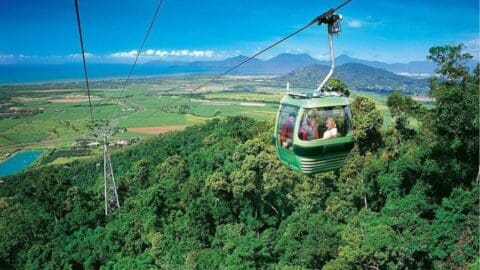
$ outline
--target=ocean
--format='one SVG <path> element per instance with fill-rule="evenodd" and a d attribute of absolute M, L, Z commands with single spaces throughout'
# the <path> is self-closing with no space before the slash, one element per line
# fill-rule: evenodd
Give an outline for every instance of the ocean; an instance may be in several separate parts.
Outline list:
<path fill-rule="evenodd" d="M 66 81 L 84 81 L 83 65 L 79 64 L 34 64 L 26 65 L 22 64 L 8 65 L 0 65 L 0 85 L 13 84 L 36 83 L 42 83 Z M 213 69 L 186 66 L 168 66 L 146 65 L 137 65 L 133 74 L 135 77 L 154 76 L 196 73 L 205 73 L 218 72 Z M 89 79 L 93 80 L 106 79 L 117 79 L 126 78 L 132 65 L 126 64 L 88 64 L 88 71 Z"/>

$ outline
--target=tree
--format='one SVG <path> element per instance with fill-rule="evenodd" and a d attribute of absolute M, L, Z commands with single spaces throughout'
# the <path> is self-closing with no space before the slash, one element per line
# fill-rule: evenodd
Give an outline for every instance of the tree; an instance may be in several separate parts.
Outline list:
<path fill-rule="evenodd" d="M 279 254 L 279 266 L 290 266 L 303 267 L 311 269 L 321 269 L 324 264 L 336 256 L 337 250 L 340 240 L 338 233 L 338 228 L 335 223 L 330 220 L 323 212 L 315 213 L 311 213 L 305 210 L 300 210 L 294 213 L 283 222 L 278 230 L 279 238 L 275 247 L 275 251 Z"/>
<path fill-rule="evenodd" d="M 432 129 L 431 134 L 421 131 L 399 144 L 400 132 L 383 132 L 381 115 L 370 98 L 357 98 L 352 104 L 358 147 L 350 154 L 344 167 L 337 171 L 309 176 L 290 170 L 281 164 L 270 141 L 273 130 L 273 124 L 242 117 L 214 120 L 188 128 L 182 132 L 161 135 L 112 154 L 117 176 L 126 187 L 122 207 L 106 218 L 103 212 L 103 185 L 101 157 L 70 163 L 67 169 L 60 165 L 44 166 L 7 178 L 0 188 L 0 267 L 43 269 L 157 268 L 182 269 L 417 269 L 474 267 L 478 260 L 478 186 L 472 176 L 479 164 L 470 154 L 451 147 L 454 137 L 465 139 L 464 148 L 475 142 L 468 130 L 462 129 L 449 133 L 441 129 L 436 118 L 447 117 L 456 102 L 470 104 L 467 97 L 474 97 L 472 88 L 479 80 L 470 75 L 462 92 L 444 84 L 438 107 L 430 110 L 419 108 Z M 419 117 L 410 99 L 394 93 L 389 99 L 389 107 L 395 115 Z M 460 82 L 456 82 L 456 89 L 463 89 Z"/>
<path fill-rule="evenodd" d="M 328 91 L 341 93 L 348 97 L 350 94 L 350 92 L 347 85 L 344 82 L 337 78 L 332 78 L 328 81 L 327 86 Z"/>
<path fill-rule="evenodd" d="M 138 161 L 133 164 L 129 174 L 130 180 L 129 178 L 128 185 L 132 185 L 137 187 L 138 188 L 144 188 L 148 182 L 149 177 L 150 175 L 148 163 L 146 160 L 143 159 Z"/>
<path fill-rule="evenodd" d="M 479 159 L 478 155 L 479 141 L 478 131 L 480 126 L 479 113 L 479 87 L 478 80 L 479 70 L 478 66 L 471 75 L 469 72 L 465 62 L 473 57 L 469 54 L 463 52 L 465 46 L 461 45 L 451 46 L 434 47 L 430 49 L 430 54 L 427 59 L 433 60 L 438 66 L 437 71 L 444 76 L 444 80 L 432 79 L 430 93 L 436 100 L 436 106 L 433 118 L 432 128 L 436 137 L 434 154 L 450 175 L 447 179 L 457 179 L 469 182 L 476 175 Z"/>
<path fill-rule="evenodd" d="M 415 134 L 415 130 L 408 127 L 409 123 L 409 117 L 416 117 L 417 119 L 421 117 L 423 111 L 420 105 L 410 97 L 404 96 L 398 91 L 392 91 L 389 95 L 387 99 L 387 105 L 391 114 L 393 118 L 393 128 L 398 134 L 398 139 L 397 143 L 402 143 L 406 140 L 411 139 Z"/>
<path fill-rule="evenodd" d="M 459 79 L 464 83 L 468 79 L 469 71 L 466 65 L 467 61 L 474 57 L 468 53 L 464 53 L 465 47 L 463 44 L 453 46 L 449 45 L 443 46 L 436 46 L 429 49 L 429 54 L 427 57 L 427 59 L 432 61 L 438 65 L 436 72 L 444 76 L 449 84 L 454 82 Z"/>
<path fill-rule="evenodd" d="M 434 258 L 438 260 L 437 267 L 442 266 L 446 268 L 459 268 L 470 265 L 478 258 L 479 240 L 478 229 L 480 225 L 478 217 L 480 213 L 478 207 L 479 203 L 478 192 L 478 185 L 474 189 L 470 190 L 461 189 L 461 188 L 454 189 L 450 196 L 444 199 L 439 209 L 435 212 L 436 218 L 432 224 L 430 252 Z"/>
<path fill-rule="evenodd" d="M 382 143 L 382 137 L 380 132 L 380 128 L 383 123 L 383 118 L 379 110 L 377 109 L 373 100 L 365 97 L 357 97 L 351 105 L 353 117 L 352 121 L 353 123 L 354 134 L 359 151 L 363 154 L 369 151 L 374 151 L 380 147 Z"/>

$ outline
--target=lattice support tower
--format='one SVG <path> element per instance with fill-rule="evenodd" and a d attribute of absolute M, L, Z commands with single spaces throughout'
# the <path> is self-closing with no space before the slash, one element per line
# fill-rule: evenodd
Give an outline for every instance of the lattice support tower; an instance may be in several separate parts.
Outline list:
<path fill-rule="evenodd" d="M 110 156 L 108 150 L 108 140 L 107 138 L 113 134 L 113 128 L 108 126 L 97 129 L 95 133 L 99 137 L 103 137 L 104 145 L 104 199 L 105 215 L 107 216 L 111 214 L 120 207 L 116 185 L 113 172 L 113 168 L 111 163 Z"/>

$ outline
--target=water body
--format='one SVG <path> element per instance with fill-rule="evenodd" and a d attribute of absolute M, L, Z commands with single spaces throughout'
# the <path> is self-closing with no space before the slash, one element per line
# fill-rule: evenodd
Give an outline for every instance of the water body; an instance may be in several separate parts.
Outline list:
<path fill-rule="evenodd" d="M 31 165 L 42 155 L 44 151 L 40 150 L 29 150 L 23 151 L 15 154 L 6 160 L 0 163 L 0 177 L 12 175 L 22 171 Z"/>
<path fill-rule="evenodd" d="M 4 65 L 0 64 L 0 84 L 39 83 L 66 81 L 82 81 L 84 78 L 83 67 L 79 64 L 47 64 L 43 65 L 39 64 L 23 65 L 25 64 L 11 65 Z M 134 76 L 150 76 L 199 73 L 209 73 L 217 70 L 207 68 L 184 66 L 167 66 L 145 65 L 138 65 L 135 69 Z M 120 78 L 125 78 L 132 65 L 120 64 L 88 64 L 88 70 L 89 76 L 92 80 Z"/>

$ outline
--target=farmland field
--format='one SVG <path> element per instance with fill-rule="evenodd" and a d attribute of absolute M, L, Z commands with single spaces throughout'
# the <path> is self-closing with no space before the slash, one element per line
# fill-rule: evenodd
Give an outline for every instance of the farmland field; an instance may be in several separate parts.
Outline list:
<path fill-rule="evenodd" d="M 230 76 L 199 90 L 194 93 L 190 93 L 195 86 L 206 81 L 208 77 L 204 75 L 192 75 L 188 76 L 174 76 L 137 80 L 128 85 L 120 100 L 121 82 L 117 80 L 96 82 L 92 84 L 92 113 L 94 121 L 90 119 L 89 103 L 81 83 L 60 83 L 0 86 L 0 92 L 4 98 L 0 103 L 28 110 L 34 110 L 40 112 L 33 115 L 27 115 L 0 119 L 0 155 L 10 154 L 21 149 L 69 149 L 75 146 L 75 141 L 81 139 L 95 141 L 99 139 L 93 136 L 94 127 L 108 123 L 118 129 L 111 141 L 119 140 L 142 139 L 168 131 L 205 122 L 209 119 L 240 115 L 248 116 L 258 120 L 272 121 L 275 117 L 279 101 L 285 93 L 285 86 L 273 81 L 267 76 Z M 391 117 L 385 104 L 387 96 L 370 92 L 361 92 L 353 91 L 353 95 L 366 96 L 375 100 L 384 117 L 384 128 L 391 124 Z M 62 157 L 54 162 L 61 163 L 86 157 Z M 294 89 L 299 92 L 307 89 Z M 97 155 L 100 151 L 93 151 Z"/>

